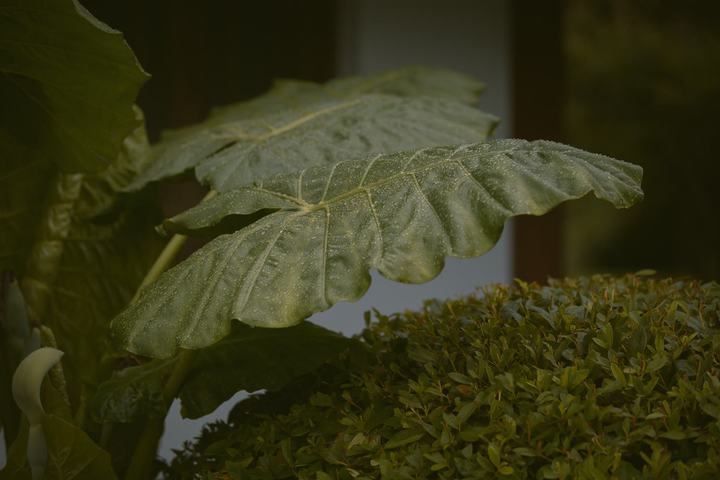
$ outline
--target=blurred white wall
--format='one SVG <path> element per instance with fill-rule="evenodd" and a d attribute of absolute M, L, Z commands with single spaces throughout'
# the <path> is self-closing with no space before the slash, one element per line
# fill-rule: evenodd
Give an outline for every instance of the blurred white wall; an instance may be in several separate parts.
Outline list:
<path fill-rule="evenodd" d="M 481 108 L 502 118 L 503 122 L 497 132 L 497 137 L 507 137 L 509 132 L 511 104 L 509 1 L 495 0 L 344 0 L 338 22 L 338 75 L 362 74 L 409 65 L 424 65 L 451 68 L 471 74 L 483 80 L 488 87 L 481 102 Z M 512 225 L 508 224 L 499 245 L 483 257 L 468 260 L 448 259 L 445 270 L 437 279 L 422 285 L 407 285 L 391 282 L 374 273 L 372 286 L 366 296 L 356 303 L 340 303 L 327 312 L 312 317 L 312 321 L 346 334 L 355 334 L 363 328 L 363 312 L 375 307 L 384 314 L 419 307 L 425 298 L 451 298 L 472 292 L 479 286 L 494 282 L 506 282 L 512 279 Z M 233 405 L 246 394 L 239 393 L 212 414 L 194 421 L 180 419 L 177 401 L 169 414 L 160 454 L 167 459 L 172 457 L 171 449 L 181 447 L 182 442 L 196 436 L 206 421 L 226 417 Z"/>

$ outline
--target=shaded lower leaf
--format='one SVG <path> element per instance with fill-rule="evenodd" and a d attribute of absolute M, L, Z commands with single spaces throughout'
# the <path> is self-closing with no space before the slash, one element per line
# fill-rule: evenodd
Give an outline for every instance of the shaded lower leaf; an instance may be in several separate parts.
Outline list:
<path fill-rule="evenodd" d="M 196 418 L 209 413 L 240 390 L 254 391 L 262 389 L 277 390 L 299 376 L 309 373 L 336 356 L 351 345 L 353 340 L 309 322 L 305 322 L 289 329 L 273 329 L 253 328 L 237 323 L 230 335 L 214 345 L 198 352 L 189 375 L 180 392 L 183 417 Z"/>
<path fill-rule="evenodd" d="M 254 391 L 262 389 L 277 390 L 299 376 L 309 373 L 334 357 L 351 345 L 353 340 L 310 323 L 304 323 L 288 329 L 265 329 L 236 324 L 231 334 L 220 342 L 197 352 L 187 377 L 180 390 L 179 396 L 182 401 L 182 416 L 190 418 L 196 418 L 208 414 L 240 390 Z M 94 416 L 98 422 L 129 422 L 143 418 L 163 415 L 161 394 L 165 381 L 174 367 L 176 358 L 162 360 L 154 360 L 142 365 L 126 369 L 100 386 L 91 406 Z"/>
<path fill-rule="evenodd" d="M 90 407 L 93 419 L 99 423 L 128 423 L 148 418 L 156 418 L 166 413 L 163 407 L 162 393 L 164 385 L 171 373 L 175 364 L 175 358 L 157 360 L 121 370 L 110 379 L 99 385 L 91 402 Z"/>
<path fill-rule="evenodd" d="M 339 302 L 358 300 L 370 286 L 369 270 L 375 268 L 388 279 L 415 284 L 431 280 L 442 270 L 445 256 L 469 258 L 483 254 L 495 245 L 508 218 L 524 214 L 541 215 L 562 202 L 592 193 L 622 209 L 641 199 L 641 167 L 556 143 L 541 141 L 504 140 L 463 146 L 441 147 L 371 157 L 361 161 L 340 162 L 330 167 L 315 167 L 222 194 L 164 223 L 167 230 L 192 233 L 193 229 L 206 229 L 233 215 L 248 215 L 262 210 L 275 211 L 237 232 L 220 236 L 168 271 L 142 292 L 138 300 L 113 321 L 113 330 L 130 352 L 155 357 L 169 357 L 179 348 L 198 349 L 215 343 L 230 332 L 232 319 L 262 327 L 288 327 Z M 182 288 L 186 293 L 181 296 L 174 294 Z"/>

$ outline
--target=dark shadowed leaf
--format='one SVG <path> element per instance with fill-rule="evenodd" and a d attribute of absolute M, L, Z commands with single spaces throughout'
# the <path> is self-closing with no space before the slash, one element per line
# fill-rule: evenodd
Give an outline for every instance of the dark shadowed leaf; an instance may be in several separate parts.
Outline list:
<path fill-rule="evenodd" d="M 121 34 L 94 18 L 75 0 L 44 1 L 40 0 L 4 0 L 0 9 L 0 97 L 3 107 L 0 111 L 0 156 L 12 162 L 24 158 L 23 165 L 31 168 L 44 157 L 63 172 L 69 173 L 98 171 L 114 161 L 121 144 L 137 125 L 132 106 L 139 89 L 147 78 Z"/>
<path fill-rule="evenodd" d="M 211 347 L 198 351 L 179 395 L 182 401 L 182 413 L 184 417 L 197 418 L 212 412 L 218 406 L 240 390 L 254 391 L 262 389 L 275 390 L 283 387 L 292 380 L 317 368 L 350 346 L 353 340 L 310 323 L 304 323 L 287 329 L 265 329 L 236 324 L 231 334 Z M 140 366 L 128 368 L 100 386 L 92 404 L 93 416 L 100 422 L 129 422 L 147 416 L 165 415 L 161 407 L 161 394 L 165 381 L 174 367 L 176 358 L 162 360 L 154 360 Z"/>
<path fill-rule="evenodd" d="M 82 408 L 95 384 L 110 373 L 113 361 L 112 348 L 107 336 L 109 320 L 126 305 L 162 246 L 162 239 L 154 232 L 153 225 L 158 219 L 156 208 L 140 207 L 120 198 L 119 191 L 151 160 L 145 130 L 141 124 L 125 141 L 115 161 L 96 173 L 64 174 L 52 169 L 44 172 L 21 168 L 0 195 L 6 194 L 22 203 L 29 183 L 42 180 L 43 185 L 36 185 L 48 195 L 36 204 L 17 204 L 18 216 L 0 221 L 7 229 L 1 240 L 3 249 L 10 250 L 3 268 L 15 268 L 19 274 L 31 321 L 49 326 L 54 332 L 60 348 L 68 354 L 63 361 L 71 398 L 76 408 Z M 138 121 L 142 120 L 141 112 L 136 111 Z"/>
<path fill-rule="evenodd" d="M 121 34 L 93 18 L 76 0 L 6 0 L 0 8 L 0 157 L 3 163 L 0 186 L 0 270 L 14 270 L 18 276 L 29 308 L 30 322 L 51 326 L 60 345 L 68 354 L 64 362 L 73 401 L 82 409 L 83 390 L 96 381 L 101 369 L 107 368 L 107 322 L 127 301 L 155 250 L 151 227 L 154 216 L 148 209 L 132 210 L 119 203 L 117 193 L 150 159 L 141 116 L 132 108 L 139 89 L 147 78 Z"/>

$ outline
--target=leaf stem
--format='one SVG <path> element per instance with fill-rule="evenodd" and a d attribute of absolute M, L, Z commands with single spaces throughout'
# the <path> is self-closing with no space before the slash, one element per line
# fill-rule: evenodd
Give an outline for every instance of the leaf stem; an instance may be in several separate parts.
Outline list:
<path fill-rule="evenodd" d="M 187 236 L 175 233 L 155 261 L 137 289 L 130 303 L 134 303 L 137 299 L 141 291 L 147 286 L 155 281 L 163 271 L 165 271 L 170 265 L 187 240 Z"/>
<path fill-rule="evenodd" d="M 165 417 L 174 399 L 177 395 L 189 371 L 195 352 L 191 350 L 183 350 L 178 355 L 173 369 L 166 383 L 162 393 L 163 409 L 165 413 L 162 417 L 148 419 L 148 422 L 137 442 L 130 464 L 125 475 L 125 480 L 142 480 L 147 479 L 156 457 L 160 439 L 163 433 Z M 138 288 L 131 302 L 135 302 L 143 289 L 148 285 L 154 282 L 172 263 L 187 240 L 185 235 L 175 234 L 170 240 L 151 267 Z M 201 203 L 212 198 L 218 193 L 211 189 L 201 201 Z"/>
<path fill-rule="evenodd" d="M 150 473 L 164 429 L 165 416 L 150 419 L 137 442 L 131 462 L 125 475 L 125 480 L 141 480 L 149 478 Z M 162 392 L 163 410 L 167 412 L 183 383 L 189 371 L 196 352 L 192 350 L 184 350 L 179 353 L 173 370 Z"/>
<path fill-rule="evenodd" d="M 184 245 L 188 237 L 180 234 L 173 235 L 168 243 L 155 261 L 137 289 L 130 303 L 134 303 L 143 289 L 147 286 L 152 283 L 168 268 Z M 201 203 L 210 199 L 217 195 L 217 191 L 211 189 L 200 202 Z"/>

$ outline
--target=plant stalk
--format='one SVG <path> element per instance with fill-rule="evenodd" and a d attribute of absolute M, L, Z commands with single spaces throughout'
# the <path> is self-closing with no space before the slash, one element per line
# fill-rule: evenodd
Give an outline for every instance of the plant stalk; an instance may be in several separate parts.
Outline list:
<path fill-rule="evenodd" d="M 147 479 L 155 459 L 160 440 L 164 430 L 165 417 L 174 399 L 177 395 L 189 371 L 195 352 L 191 350 L 183 350 L 178 355 L 172 372 L 166 383 L 162 393 L 163 410 L 166 414 L 161 417 L 149 419 L 137 443 L 129 466 L 125 475 L 125 480 L 142 480 Z M 131 302 L 135 302 L 144 288 L 155 281 L 172 263 L 187 240 L 185 235 L 175 234 L 170 240 L 151 267 L 138 288 Z M 201 201 L 201 203 L 212 198 L 218 193 L 211 189 Z M 104 432 L 103 437 L 109 437 Z"/>
<path fill-rule="evenodd" d="M 144 288 L 155 281 L 159 276 L 163 272 L 167 269 L 184 245 L 188 238 L 187 236 L 175 233 L 155 261 L 137 289 L 130 303 L 134 303 L 137 299 Z"/>
<path fill-rule="evenodd" d="M 125 480 L 143 480 L 149 478 L 150 471 L 156 458 L 158 446 L 164 430 L 165 416 L 150 419 L 137 442 L 131 462 L 125 475 Z M 173 370 L 162 392 L 163 410 L 167 412 L 183 383 L 192 364 L 196 352 L 192 350 L 184 350 L 179 353 Z"/>

